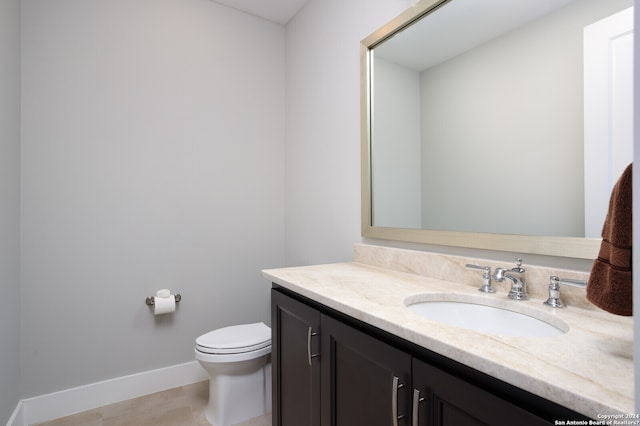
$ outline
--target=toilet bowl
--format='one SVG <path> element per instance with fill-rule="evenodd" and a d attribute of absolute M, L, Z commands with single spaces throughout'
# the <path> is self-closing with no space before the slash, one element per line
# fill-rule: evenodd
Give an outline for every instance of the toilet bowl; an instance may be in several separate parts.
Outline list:
<path fill-rule="evenodd" d="M 208 421 L 214 426 L 228 426 L 271 412 L 271 365 L 270 361 L 271 345 L 271 329 L 263 323 L 256 323 L 231 326 L 215 330 L 196 338 L 195 358 L 209 375 L 209 401 L 205 414 Z"/>

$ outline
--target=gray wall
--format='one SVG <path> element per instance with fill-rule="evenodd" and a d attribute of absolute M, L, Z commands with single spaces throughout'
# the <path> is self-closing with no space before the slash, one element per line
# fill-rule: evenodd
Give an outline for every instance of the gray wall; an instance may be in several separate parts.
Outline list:
<path fill-rule="evenodd" d="M 361 240 L 360 231 L 360 72 L 359 54 L 360 41 L 406 9 L 413 2 L 408 0 L 311 0 L 287 26 L 287 100 L 286 167 L 286 255 L 288 264 L 299 265 L 348 260 L 352 258 L 352 244 Z"/>
<path fill-rule="evenodd" d="M 269 320 L 269 288 L 259 270 L 284 264 L 283 194 L 285 59 L 285 28 L 206 0 L 24 0 L 22 8 L 23 56 L 22 85 L 22 312 L 21 343 L 23 398 L 133 373 L 193 361 L 194 339 L 200 334 L 225 325 Z M 154 318 L 144 300 L 160 288 L 168 288 L 183 295 L 176 314 Z"/>
<path fill-rule="evenodd" d="M 20 0 L 0 0 L 0 295 L 0 371 L 0 424 L 5 424 L 17 404 L 20 396 L 19 375 L 20 368 L 19 351 L 20 288 L 19 283 L 19 227 L 20 141 Z"/>

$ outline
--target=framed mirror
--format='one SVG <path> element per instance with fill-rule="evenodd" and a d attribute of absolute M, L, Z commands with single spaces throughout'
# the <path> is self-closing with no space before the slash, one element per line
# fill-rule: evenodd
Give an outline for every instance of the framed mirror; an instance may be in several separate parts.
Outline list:
<path fill-rule="evenodd" d="M 588 259 L 596 258 L 611 189 L 633 156 L 632 122 L 633 0 L 475 0 L 422 0 L 361 42 L 362 232 L 363 237 Z"/>

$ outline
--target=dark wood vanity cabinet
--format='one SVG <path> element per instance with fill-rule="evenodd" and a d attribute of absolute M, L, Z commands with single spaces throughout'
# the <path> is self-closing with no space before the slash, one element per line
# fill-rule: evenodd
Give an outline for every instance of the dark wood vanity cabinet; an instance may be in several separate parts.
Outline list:
<path fill-rule="evenodd" d="M 388 426 L 393 424 L 393 417 L 405 420 L 398 424 L 410 424 L 405 421 L 410 416 L 411 360 L 410 355 L 328 316 L 323 315 L 321 319 L 321 336 L 322 404 L 321 426 L 347 425 Z"/>
<path fill-rule="evenodd" d="M 413 384 L 414 392 L 419 392 L 415 401 L 418 401 L 418 420 L 417 425 L 457 426 L 479 426 L 486 425 L 503 426 L 524 425 L 531 426 L 552 424 L 506 400 L 498 397 L 466 381 L 447 373 L 420 360 L 413 358 Z"/>
<path fill-rule="evenodd" d="M 510 425 L 533 426 L 554 424 L 555 420 L 586 419 L 581 415 L 393 336 L 283 289 L 273 288 L 272 292 L 273 368 L 273 424 L 277 426 L 437 426 Z"/>
<path fill-rule="evenodd" d="M 272 408 L 273 424 L 280 426 L 320 426 L 320 360 L 318 356 L 319 346 L 320 315 L 319 311 L 280 293 L 272 290 L 271 300 L 272 310 L 272 362 L 273 404 Z"/>

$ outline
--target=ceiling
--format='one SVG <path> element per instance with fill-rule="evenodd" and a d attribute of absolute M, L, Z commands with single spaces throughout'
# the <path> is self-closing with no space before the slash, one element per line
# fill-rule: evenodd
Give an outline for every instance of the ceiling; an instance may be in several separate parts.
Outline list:
<path fill-rule="evenodd" d="M 214 2 L 225 5 L 249 14 L 260 17 L 279 24 L 285 25 L 304 5 L 309 0 L 213 0 Z"/>
<path fill-rule="evenodd" d="M 430 67 L 441 63 L 486 42 L 535 20 L 571 3 L 578 2 L 575 0 L 489 0 L 491 1 L 451 2 L 444 7 L 418 21 L 413 25 L 401 31 L 381 44 L 375 47 L 375 54 L 390 61 L 420 72 Z M 464 28 L 464 31 L 451 31 L 451 28 Z"/>

